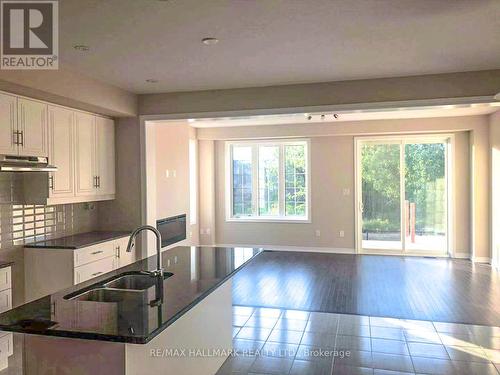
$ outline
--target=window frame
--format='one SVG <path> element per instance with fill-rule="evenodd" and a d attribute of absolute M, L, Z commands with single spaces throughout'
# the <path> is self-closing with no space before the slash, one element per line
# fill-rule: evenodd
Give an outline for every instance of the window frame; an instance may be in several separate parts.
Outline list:
<path fill-rule="evenodd" d="M 257 139 L 237 141 L 225 141 L 225 216 L 226 222 L 263 222 L 286 223 L 311 223 L 311 154 L 310 139 L 304 138 L 299 138 L 295 139 L 271 139 L 261 140 Z M 305 144 L 305 162 L 306 172 L 305 185 L 306 191 L 306 215 L 298 217 L 290 216 L 285 216 L 285 164 L 284 147 L 287 145 L 299 145 Z M 259 215 L 259 159 L 258 148 L 261 146 L 279 146 L 279 197 L 278 201 L 280 216 Z M 252 216 L 233 216 L 233 146 L 246 147 L 252 147 Z"/>

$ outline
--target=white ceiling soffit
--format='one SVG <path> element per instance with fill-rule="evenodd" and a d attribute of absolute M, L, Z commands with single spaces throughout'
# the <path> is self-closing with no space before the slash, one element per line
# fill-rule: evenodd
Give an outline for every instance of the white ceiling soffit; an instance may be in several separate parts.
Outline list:
<path fill-rule="evenodd" d="M 60 64 L 135 93 L 150 93 L 233 88 L 333 81 L 496 69 L 500 68 L 500 0 L 306 0 L 139 0 L 61 0 L 60 5 Z M 204 37 L 217 37 L 219 42 L 210 46 L 201 42 Z M 75 45 L 88 46 L 88 50 L 74 49 Z"/>
<path fill-rule="evenodd" d="M 196 118 L 188 119 L 187 122 L 190 126 L 198 128 L 247 126 L 272 125 L 303 124 L 306 123 L 326 123 L 352 121 L 391 119 L 426 118 L 439 117 L 446 117 L 484 115 L 495 112 L 500 109 L 500 102 L 498 103 L 486 103 L 455 105 L 434 106 L 415 108 L 400 108 L 369 110 L 303 113 L 272 115 L 244 116 L 209 118 Z M 151 121 L 155 123 L 186 123 L 186 119 L 181 119 L 177 120 L 167 120 Z"/>

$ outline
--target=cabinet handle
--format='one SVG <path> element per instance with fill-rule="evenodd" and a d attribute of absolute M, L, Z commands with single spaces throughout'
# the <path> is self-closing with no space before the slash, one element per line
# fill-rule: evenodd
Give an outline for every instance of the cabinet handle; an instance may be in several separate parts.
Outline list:
<path fill-rule="evenodd" d="M 94 178 L 94 188 L 97 188 L 98 187 L 97 182 L 97 176 L 94 176 L 93 180 Z"/>
<path fill-rule="evenodd" d="M 100 176 L 97 176 L 97 187 L 100 188 Z"/>
<path fill-rule="evenodd" d="M 99 272 L 93 273 L 92 276 L 96 276 L 101 274 L 104 272 L 100 271 Z"/>
<path fill-rule="evenodd" d="M 49 189 L 54 190 L 54 176 L 49 176 Z"/>
<path fill-rule="evenodd" d="M 20 131 L 19 134 L 20 132 L 21 139 L 19 144 L 22 146 L 24 146 L 24 131 Z"/>
<path fill-rule="evenodd" d="M 119 258 L 120 258 L 120 251 L 121 253 L 120 249 L 121 250 L 120 246 L 117 246 L 116 248 L 117 252 L 116 257 Z"/>
<path fill-rule="evenodd" d="M 99 254 L 104 252 L 101 250 L 93 252 L 90 254 L 94 255 Z"/>

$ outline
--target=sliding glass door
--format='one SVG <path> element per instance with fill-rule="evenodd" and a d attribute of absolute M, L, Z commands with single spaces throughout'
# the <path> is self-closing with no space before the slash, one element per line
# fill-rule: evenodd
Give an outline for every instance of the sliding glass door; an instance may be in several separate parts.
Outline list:
<path fill-rule="evenodd" d="M 443 254 L 447 252 L 448 212 L 449 191 L 448 186 L 448 165 L 449 139 L 442 137 L 410 137 L 402 138 L 389 137 L 385 138 L 371 139 L 361 138 L 356 140 L 357 156 L 358 225 L 358 251 L 400 253 L 435 253 Z"/>
<path fill-rule="evenodd" d="M 361 145 L 361 184 L 362 198 L 361 202 L 362 222 L 362 232 L 363 248 L 370 249 L 381 249 L 402 250 L 401 193 L 401 147 L 399 143 L 389 143 L 367 142 Z"/>

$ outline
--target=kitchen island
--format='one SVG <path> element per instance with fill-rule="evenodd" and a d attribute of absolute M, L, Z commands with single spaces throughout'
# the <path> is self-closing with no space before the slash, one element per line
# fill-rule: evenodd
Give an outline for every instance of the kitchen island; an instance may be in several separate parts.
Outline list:
<path fill-rule="evenodd" d="M 124 275 L 136 275 L 142 271 L 150 271 L 156 269 L 156 256 L 139 261 L 99 277 L 10 310 L 0 315 L 0 330 L 15 332 L 23 335 L 24 374 L 62 373 L 99 374 L 214 374 L 230 353 L 232 346 L 232 312 L 231 277 L 262 251 L 260 249 L 203 247 L 179 247 L 162 252 L 162 260 L 165 273 L 160 290 L 156 285 L 123 292 L 116 285 L 117 279 Z M 157 292 L 162 289 L 161 302 Z"/>

